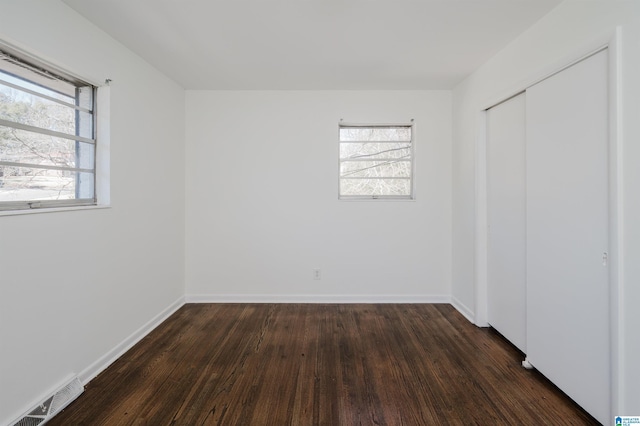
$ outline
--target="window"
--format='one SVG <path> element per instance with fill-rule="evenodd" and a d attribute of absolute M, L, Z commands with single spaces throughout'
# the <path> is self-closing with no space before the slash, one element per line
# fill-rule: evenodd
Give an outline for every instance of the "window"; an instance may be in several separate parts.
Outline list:
<path fill-rule="evenodd" d="M 95 156 L 96 150 L 95 127 L 95 87 L 68 74 L 48 66 L 11 49 L 0 46 L 0 210 L 25 209 L 96 204 L 95 187 Z"/>
<path fill-rule="evenodd" d="M 339 199 L 413 199 L 413 125 L 347 125 L 339 124 L 340 172 Z"/>

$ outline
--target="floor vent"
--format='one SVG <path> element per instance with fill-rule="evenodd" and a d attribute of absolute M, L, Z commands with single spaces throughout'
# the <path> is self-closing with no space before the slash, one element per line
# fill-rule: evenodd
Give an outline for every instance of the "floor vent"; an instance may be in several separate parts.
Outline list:
<path fill-rule="evenodd" d="M 55 415 L 78 397 L 85 390 L 77 377 L 61 388 L 52 395 L 47 398 L 28 413 L 14 423 L 13 426 L 32 426 L 43 425 Z"/>

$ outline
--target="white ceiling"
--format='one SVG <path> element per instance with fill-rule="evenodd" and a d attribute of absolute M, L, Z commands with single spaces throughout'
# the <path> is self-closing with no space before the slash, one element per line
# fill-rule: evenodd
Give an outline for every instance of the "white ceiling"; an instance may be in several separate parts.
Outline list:
<path fill-rule="evenodd" d="M 67 4 L 187 89 L 450 89 L 562 1 L 560 0 L 96 0 L 62 0 Z"/>

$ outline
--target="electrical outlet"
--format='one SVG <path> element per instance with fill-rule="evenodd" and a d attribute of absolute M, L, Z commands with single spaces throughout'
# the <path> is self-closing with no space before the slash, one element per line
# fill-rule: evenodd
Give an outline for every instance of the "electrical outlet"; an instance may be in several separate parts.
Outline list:
<path fill-rule="evenodd" d="M 313 279 L 316 280 L 320 280 L 321 278 L 321 270 L 319 269 L 313 269 L 312 271 L 313 275 Z"/>

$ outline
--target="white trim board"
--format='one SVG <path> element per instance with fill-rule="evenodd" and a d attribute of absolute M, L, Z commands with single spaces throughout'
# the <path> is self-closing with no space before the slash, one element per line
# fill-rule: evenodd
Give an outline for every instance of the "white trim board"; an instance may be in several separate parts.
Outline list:
<path fill-rule="evenodd" d="M 78 376 L 83 385 L 85 385 L 107 368 L 115 361 L 162 323 L 186 303 L 183 295 L 175 301 L 161 312 L 150 320 L 104 355 L 88 367 L 81 372 Z"/>
<path fill-rule="evenodd" d="M 485 327 L 489 324 L 476 324 L 474 318 L 474 314 L 473 310 L 468 307 L 464 304 L 458 299 L 452 296 L 451 301 L 451 305 L 470 322 L 480 327 Z"/>
<path fill-rule="evenodd" d="M 450 303 L 452 298 L 448 295 L 292 295 L 276 294 L 272 295 L 266 294 L 186 294 L 186 303 L 319 303 L 334 303 L 338 304 L 359 303 L 368 303 L 372 304 L 393 303 Z"/>

